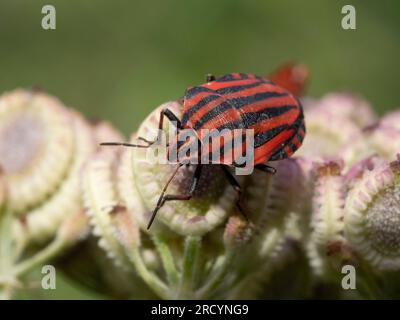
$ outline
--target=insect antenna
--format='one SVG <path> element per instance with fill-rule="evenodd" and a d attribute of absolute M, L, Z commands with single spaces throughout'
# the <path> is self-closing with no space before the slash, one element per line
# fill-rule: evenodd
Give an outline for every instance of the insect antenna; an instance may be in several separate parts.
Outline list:
<path fill-rule="evenodd" d="M 147 228 L 148 230 L 151 226 L 156 216 L 159 209 L 161 208 L 164 196 L 165 193 L 169 185 L 170 184 L 180 168 L 183 166 L 183 163 L 179 163 L 165 185 L 157 202 L 156 208 L 154 210 L 148 224 Z"/>
<path fill-rule="evenodd" d="M 159 140 L 151 141 L 150 141 L 142 137 L 138 137 L 138 140 L 144 141 L 148 145 L 141 145 L 128 143 L 122 142 L 104 142 L 100 143 L 100 146 L 118 146 L 131 147 L 144 148 L 148 148 L 156 142 Z"/>
<path fill-rule="evenodd" d="M 104 142 L 99 144 L 101 145 L 99 146 L 118 146 L 133 147 L 144 148 L 148 148 L 149 146 L 138 145 L 134 144 L 118 142 Z"/>

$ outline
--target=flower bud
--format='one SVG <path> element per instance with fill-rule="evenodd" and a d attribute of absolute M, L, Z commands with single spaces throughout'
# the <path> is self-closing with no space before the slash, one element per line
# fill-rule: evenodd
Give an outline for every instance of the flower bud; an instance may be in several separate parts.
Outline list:
<path fill-rule="evenodd" d="M 25 214 L 28 209 L 38 205 L 59 187 L 67 171 L 73 156 L 74 136 L 71 116 L 60 101 L 43 93 L 20 90 L 16 90 L 9 93 L 3 94 L 0 99 L 0 165 L 4 170 L 9 190 L 8 200 L 10 208 L 16 213 Z"/>
<path fill-rule="evenodd" d="M 361 140 L 361 145 L 363 142 L 362 130 L 351 120 L 346 117 L 340 116 L 340 111 L 336 112 L 320 106 L 319 102 L 314 102 L 309 106 L 305 105 L 305 118 L 307 133 L 302 146 L 296 154 L 298 156 L 302 156 L 317 160 L 323 161 L 327 158 L 338 157 L 348 144 Z"/>
<path fill-rule="evenodd" d="M 236 215 L 232 215 L 228 220 L 227 224 L 226 224 L 224 233 L 223 238 L 224 236 L 224 242 L 227 247 L 236 247 L 246 243 L 250 240 L 254 232 L 253 228 L 249 222 L 242 216 Z"/>
<path fill-rule="evenodd" d="M 164 204 L 159 211 L 153 227 L 157 228 L 157 224 L 161 223 L 180 235 L 202 235 L 222 224 L 229 214 L 234 211 L 236 193 L 231 186 L 226 183 L 222 170 L 217 165 L 204 166 L 196 191 L 190 201 L 169 201 Z M 136 210 L 137 220 L 143 228 L 145 228 L 158 201 L 164 187 L 177 165 L 170 164 L 150 163 L 146 155 L 148 149 L 134 148 L 132 152 L 132 178 L 134 182 L 134 186 L 141 202 L 136 206 L 143 211 Z M 181 116 L 181 105 L 176 102 L 170 102 L 161 106 L 151 113 L 147 119 L 141 124 L 137 135 L 153 141 L 157 136 L 158 123 L 161 110 L 167 107 L 179 117 Z M 168 188 L 167 194 L 187 194 L 193 176 L 195 165 L 181 167 Z M 164 129 L 168 132 L 169 125 L 165 124 Z"/>
<path fill-rule="evenodd" d="M 326 245 L 330 242 L 342 241 L 344 209 L 345 186 L 341 172 L 341 164 L 337 162 L 330 162 L 320 166 L 317 170 L 316 177 L 316 182 L 313 201 L 313 208 L 311 225 L 317 245 Z"/>
<path fill-rule="evenodd" d="M 390 127 L 396 129 L 400 131 L 400 111 L 393 111 L 384 115 L 380 121 L 379 122 L 380 125 L 384 127 Z"/>
<path fill-rule="evenodd" d="M 91 129 L 83 118 L 79 114 L 71 113 L 72 119 L 72 126 L 74 134 L 74 141 L 73 158 L 66 175 L 56 192 L 45 202 L 33 209 L 27 212 L 25 216 L 25 226 L 31 238 L 42 241 L 52 236 L 64 219 L 71 214 L 78 212 L 82 210 L 82 202 L 80 189 L 79 185 L 80 181 L 80 171 L 83 164 L 87 159 L 95 150 L 95 143 Z"/>
<path fill-rule="evenodd" d="M 0 97 L 0 165 L 4 171 L 4 177 L 8 186 L 8 207 L 14 216 L 20 216 L 13 228 L 17 233 L 16 237 L 34 240 L 42 243 L 52 238 L 60 225 L 66 217 L 80 211 L 81 205 L 79 186 L 79 171 L 83 162 L 94 150 L 94 142 L 91 129 L 81 115 L 65 107 L 59 100 L 44 93 L 36 91 L 16 90 Z"/>
<path fill-rule="evenodd" d="M 368 129 L 366 133 L 369 145 L 370 148 L 376 152 L 379 156 L 388 161 L 395 158 L 397 153 L 400 151 L 400 130 L 388 120 L 389 118 L 388 116 L 385 121 L 380 123 L 372 128 Z"/>
<path fill-rule="evenodd" d="M 308 211 L 312 187 L 312 178 L 311 176 L 312 162 L 302 158 L 280 160 L 276 165 L 277 173 L 270 178 L 268 190 L 265 199 L 266 205 L 261 224 L 267 228 L 283 227 L 288 221 L 288 219 L 297 220 L 296 224 L 292 226 L 292 236 L 298 238 L 295 234 L 299 235 L 302 234 L 306 216 Z"/>
<path fill-rule="evenodd" d="M 90 222 L 93 228 L 93 234 L 99 238 L 99 246 L 106 251 L 108 256 L 114 260 L 118 264 L 122 264 L 126 263 L 126 259 L 123 248 L 115 236 L 114 226 L 112 221 L 115 210 L 117 210 L 119 202 L 117 191 L 114 183 L 113 168 L 118 160 L 118 154 L 114 148 L 114 153 L 109 150 L 105 149 L 105 151 L 101 150 L 90 158 L 85 165 L 82 171 L 82 182 L 83 196 L 85 208 L 90 217 Z"/>
<path fill-rule="evenodd" d="M 329 113 L 334 117 L 342 117 L 349 120 L 361 128 L 368 126 L 376 122 L 377 117 L 369 103 L 358 96 L 350 93 L 341 92 L 337 93 L 331 93 L 324 95 L 319 102 L 317 107 Z"/>
<path fill-rule="evenodd" d="M 374 267 L 379 270 L 398 270 L 400 266 L 400 183 L 400 164 L 398 160 L 390 164 L 384 164 L 377 167 L 370 171 L 366 171 L 361 179 L 354 185 L 350 191 L 346 201 L 345 228 L 345 235 L 354 250 L 364 259 Z"/>
<path fill-rule="evenodd" d="M 331 161 L 320 164 L 316 169 L 316 177 L 310 225 L 311 229 L 310 238 L 307 245 L 308 254 L 311 266 L 317 275 L 323 275 L 327 270 L 327 260 L 331 246 L 341 246 L 344 242 L 343 234 L 344 202 L 346 190 L 343 177 L 341 174 L 343 162 L 335 162 Z"/>

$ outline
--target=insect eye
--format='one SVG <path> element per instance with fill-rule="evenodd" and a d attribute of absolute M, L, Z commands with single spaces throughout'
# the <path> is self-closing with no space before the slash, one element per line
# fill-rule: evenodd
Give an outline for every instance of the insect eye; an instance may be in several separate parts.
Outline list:
<path fill-rule="evenodd" d="M 215 80 L 217 78 L 212 74 L 207 74 L 206 77 L 206 82 L 210 82 Z"/>

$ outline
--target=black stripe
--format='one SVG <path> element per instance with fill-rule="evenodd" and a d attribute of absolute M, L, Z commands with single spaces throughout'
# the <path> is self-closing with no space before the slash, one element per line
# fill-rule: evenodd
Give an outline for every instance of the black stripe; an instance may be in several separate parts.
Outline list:
<path fill-rule="evenodd" d="M 290 127 L 287 125 L 282 125 L 277 127 L 276 127 L 263 132 L 256 135 L 254 139 L 255 148 L 257 148 L 261 146 L 273 138 L 284 130 L 288 129 Z"/>
<path fill-rule="evenodd" d="M 267 92 L 263 92 L 257 93 L 253 95 L 240 97 L 226 100 L 227 101 L 237 109 L 239 109 L 247 105 L 267 99 L 277 97 L 281 97 L 286 96 L 289 94 L 286 92 L 280 93 L 276 92 L 268 91 Z"/>
<path fill-rule="evenodd" d="M 182 119 L 182 125 L 185 125 L 192 115 L 205 106 L 209 103 L 221 97 L 220 95 L 209 95 L 205 97 L 196 104 L 194 105 L 188 110 L 183 114 Z"/>
<path fill-rule="evenodd" d="M 220 77 L 215 80 L 217 82 L 225 82 L 232 81 L 236 81 L 239 79 L 235 78 L 235 77 L 233 73 L 231 73 Z"/>
<path fill-rule="evenodd" d="M 296 136 L 298 140 L 300 142 L 300 146 L 303 142 L 304 138 L 305 137 L 298 134 L 296 134 Z"/>
<path fill-rule="evenodd" d="M 287 158 L 287 155 L 284 149 L 288 143 L 284 143 L 283 145 L 279 146 L 278 147 L 273 153 L 270 157 L 269 160 L 270 161 L 283 160 L 281 159 Z M 287 141 L 291 142 L 293 139 L 294 135 Z"/>
<path fill-rule="evenodd" d="M 297 133 L 298 141 L 299 139 L 300 143 L 302 143 L 304 139 L 305 135 L 300 135 L 302 134 Z"/>
<path fill-rule="evenodd" d="M 217 128 L 217 130 L 221 130 L 226 128 L 233 130 L 233 129 L 248 128 L 258 122 L 266 119 L 275 117 L 283 114 L 293 108 L 297 108 L 297 106 L 289 105 L 283 105 L 278 107 L 270 108 L 269 107 L 258 112 L 250 113 L 245 113 L 241 115 L 241 120 L 234 121 L 228 122 L 224 124 Z M 264 111 L 268 111 L 268 113 L 260 115 L 258 114 Z M 268 109 L 273 109 L 271 111 Z"/>
<path fill-rule="evenodd" d="M 297 150 L 298 148 L 293 142 L 290 146 L 292 153 L 295 153 Z"/>
<path fill-rule="evenodd" d="M 219 131 L 220 131 L 224 129 L 228 129 L 232 130 L 237 129 L 241 129 L 245 128 L 245 126 L 242 120 L 242 119 L 235 121 L 227 122 L 215 129 Z"/>
<path fill-rule="evenodd" d="M 241 145 L 246 142 L 246 133 L 243 133 L 242 135 L 242 139 L 235 139 L 235 136 L 233 136 L 233 144 L 231 139 L 229 146 L 229 148 L 225 148 L 225 144 L 224 142 L 224 146 L 221 147 L 219 152 L 221 153 L 219 154 L 226 154 L 224 153 L 225 151 L 229 152 L 233 149 L 231 148 L 235 149 L 239 144 L 240 143 Z"/>
<path fill-rule="evenodd" d="M 228 99 L 224 101 L 219 105 L 208 112 L 195 124 L 194 129 L 197 130 L 199 129 L 206 123 L 217 116 L 218 114 L 231 108 L 235 108 L 238 110 L 244 106 L 270 98 L 287 96 L 289 94 L 285 92 L 284 93 L 280 93 L 268 91 L 269 92 L 264 92 L 255 94 L 250 96 L 238 97 L 239 98 Z"/>
<path fill-rule="evenodd" d="M 279 149 L 271 155 L 269 159 L 267 160 L 270 161 L 274 161 L 281 160 L 285 158 L 286 158 L 285 153 L 283 150 L 283 148 L 281 148 Z"/>
<path fill-rule="evenodd" d="M 228 141 L 225 141 L 224 139 L 224 143 L 221 147 L 220 145 L 219 153 L 220 157 L 226 153 L 231 152 L 236 146 L 234 136 L 232 140 L 232 135 Z M 246 134 L 242 134 L 241 143 L 242 145 L 245 141 L 246 143 Z M 213 154 L 213 151 L 212 151 L 208 153 L 208 158 L 210 162 L 211 162 Z"/>
<path fill-rule="evenodd" d="M 285 146 L 288 145 L 291 149 L 293 153 L 299 148 L 293 143 L 294 138 L 297 137 L 300 142 L 300 144 L 302 144 L 304 137 L 299 134 L 298 133 L 299 128 L 299 124 L 300 122 L 300 126 L 304 131 L 305 129 L 304 124 L 302 124 L 302 112 L 291 127 L 290 128 L 294 129 L 294 133 L 293 135 L 290 139 L 289 138 L 287 143 L 286 143 L 275 151 L 270 158 L 269 161 L 273 161 L 280 160 L 286 158 L 288 156 L 284 150 Z"/>
<path fill-rule="evenodd" d="M 298 116 L 292 125 L 292 126 L 296 133 L 297 133 L 300 127 L 305 131 L 304 122 L 303 123 L 304 118 L 303 111 L 301 105 L 300 106 L 300 112 Z"/>
<path fill-rule="evenodd" d="M 234 138 L 226 142 L 224 140 L 224 145 L 220 147 L 219 153 L 221 154 L 219 155 L 225 155 L 225 153 L 232 152 L 232 148 L 233 150 L 236 146 L 235 136 Z M 246 142 L 246 133 L 242 134 L 241 140 L 240 141 L 242 145 L 245 141 Z M 233 160 L 235 160 L 234 158 Z"/>
<path fill-rule="evenodd" d="M 218 82 L 228 82 L 232 81 L 250 79 L 254 79 L 258 80 L 265 81 L 268 83 L 272 83 L 271 81 L 264 78 L 263 77 L 252 74 L 240 73 L 237 74 L 239 77 L 240 78 L 234 77 L 237 75 L 232 73 L 230 73 L 217 78 L 215 81 Z"/>
<path fill-rule="evenodd" d="M 296 152 L 298 148 L 293 142 L 293 141 L 297 135 L 298 138 L 298 135 L 294 134 L 292 138 L 288 140 L 290 141 L 279 148 L 273 154 L 270 158 L 269 161 L 273 161 L 280 160 L 284 159 L 288 157 L 288 155 L 284 150 L 284 149 L 287 145 L 291 149 L 292 153 L 295 153 Z"/>
<path fill-rule="evenodd" d="M 200 129 L 205 123 L 216 117 L 221 113 L 225 111 L 230 109 L 234 109 L 234 108 L 229 102 L 229 100 L 224 100 L 226 101 L 222 101 L 219 105 L 212 109 L 208 112 L 201 118 L 200 118 L 194 126 L 193 129 L 196 130 Z"/>
<path fill-rule="evenodd" d="M 302 129 L 303 133 L 302 137 L 304 140 L 305 133 L 306 135 L 306 130 L 304 122 L 303 122 L 300 127 Z"/>
<path fill-rule="evenodd" d="M 254 88 L 263 84 L 263 82 L 259 81 L 254 81 L 256 82 L 244 85 L 238 85 L 228 86 L 215 90 L 205 87 L 201 86 L 193 87 L 186 91 L 185 98 L 187 100 L 192 98 L 196 95 L 203 92 L 208 92 L 212 94 L 218 94 L 222 95 L 227 94 L 239 92 L 246 89 Z"/>
<path fill-rule="evenodd" d="M 207 92 L 214 93 L 214 90 L 211 89 L 206 87 L 200 86 L 196 86 L 187 90 L 185 94 L 185 99 L 187 100 L 191 98 L 199 93 L 203 92 Z"/>
<path fill-rule="evenodd" d="M 242 114 L 243 122 L 246 128 L 250 127 L 258 122 L 280 116 L 286 113 L 291 110 L 296 109 L 297 109 L 297 106 L 291 105 L 281 105 L 283 106 L 275 107 L 268 107 L 264 109 L 260 110 L 256 112 L 249 112 Z"/>
<path fill-rule="evenodd" d="M 254 88 L 263 84 L 263 82 L 257 81 L 256 82 L 244 85 L 229 86 L 215 90 L 215 92 L 222 95 L 224 94 L 228 94 L 232 93 L 239 92 L 246 89 Z"/>

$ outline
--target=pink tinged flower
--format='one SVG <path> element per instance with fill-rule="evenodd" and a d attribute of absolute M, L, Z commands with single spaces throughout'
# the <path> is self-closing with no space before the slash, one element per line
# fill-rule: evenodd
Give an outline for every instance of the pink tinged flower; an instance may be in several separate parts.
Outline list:
<path fill-rule="evenodd" d="M 345 163 L 345 169 L 350 167 L 356 162 L 365 157 L 372 155 L 374 151 L 369 147 L 367 137 L 362 133 L 362 128 L 369 126 L 377 121 L 377 117 L 368 103 L 359 97 L 348 93 L 330 93 L 318 100 L 313 100 L 309 98 L 303 99 L 303 103 L 305 108 L 305 113 L 307 132 L 303 147 L 298 154 L 308 156 L 318 160 L 323 160 L 332 159 L 332 157 L 338 157 L 343 159 Z"/>
<path fill-rule="evenodd" d="M 374 169 L 376 167 L 385 163 L 385 161 L 377 155 L 376 154 L 371 156 L 362 159 L 355 163 L 345 174 L 345 183 L 348 187 L 348 188 L 352 186 L 357 181 L 362 178 L 365 171 L 370 171 Z"/>
<path fill-rule="evenodd" d="M 329 93 L 322 97 L 317 106 L 317 108 L 324 110 L 326 112 L 330 113 L 332 117 L 341 117 L 349 120 L 361 128 L 371 125 L 377 121 L 377 116 L 373 110 L 370 104 L 362 98 L 356 95 L 351 93 L 340 92 L 338 93 Z"/>
<path fill-rule="evenodd" d="M 384 127 L 390 127 L 396 129 L 400 131 L 400 111 L 393 111 L 384 115 L 380 121 L 379 122 L 380 125 Z"/>
<path fill-rule="evenodd" d="M 395 158 L 397 153 L 400 151 L 400 127 L 399 123 L 400 119 L 400 112 L 391 112 L 384 116 L 376 125 L 366 128 L 365 133 L 370 148 L 383 158 L 389 161 Z"/>
<path fill-rule="evenodd" d="M 303 145 L 296 154 L 297 155 L 311 158 L 315 160 L 322 161 L 327 158 L 336 157 L 342 153 L 349 144 L 359 140 L 361 145 L 364 144 L 362 132 L 358 125 L 356 124 L 350 119 L 339 115 L 320 107 L 318 103 L 315 104 L 305 109 L 305 118 L 307 133 L 304 140 Z"/>

